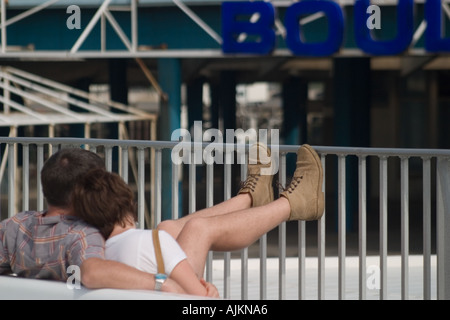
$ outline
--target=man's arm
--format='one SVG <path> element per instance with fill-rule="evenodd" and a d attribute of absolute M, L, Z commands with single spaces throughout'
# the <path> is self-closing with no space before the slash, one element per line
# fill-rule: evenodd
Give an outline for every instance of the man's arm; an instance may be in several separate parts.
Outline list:
<path fill-rule="evenodd" d="M 5 275 L 12 274 L 11 266 L 10 264 L 8 252 L 4 246 L 5 240 L 4 242 L 5 232 L 5 228 L 6 220 L 5 220 L 0 223 L 0 275 Z"/>
<path fill-rule="evenodd" d="M 97 258 L 87 258 L 81 265 L 81 281 L 84 286 L 91 289 L 107 288 L 124 289 L 154 290 L 155 284 L 155 279 L 154 275 L 139 270 L 119 262 Z M 162 287 L 162 291 L 174 293 L 186 293 L 173 279 L 167 279 Z"/>

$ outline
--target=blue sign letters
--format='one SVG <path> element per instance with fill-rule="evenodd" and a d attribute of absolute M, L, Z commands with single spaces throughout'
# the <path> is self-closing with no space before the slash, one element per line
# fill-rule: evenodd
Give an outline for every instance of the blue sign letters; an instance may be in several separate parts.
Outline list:
<path fill-rule="evenodd" d="M 223 41 L 222 50 L 226 53 L 247 53 L 266 54 L 271 52 L 274 48 L 276 39 L 273 27 L 275 19 L 275 13 L 273 7 L 269 2 L 224 2 L 222 5 L 222 33 Z M 244 41 L 239 37 L 241 36 L 254 38 L 256 35 L 257 41 Z M 248 21 L 249 17 L 256 14 L 260 17 L 256 22 Z M 247 20 L 243 19 L 247 16 Z"/>
<path fill-rule="evenodd" d="M 340 7 L 337 3 L 329 1 L 316 1 L 308 0 L 295 3 L 289 7 L 285 17 L 285 24 L 287 33 L 286 38 L 287 47 L 296 55 L 317 56 L 327 56 L 336 52 L 340 47 L 343 39 L 344 29 L 344 18 Z M 318 13 L 316 12 L 324 12 L 328 19 L 328 34 L 327 41 L 319 43 L 306 43 L 302 41 L 299 22 L 301 15 Z"/>
<path fill-rule="evenodd" d="M 427 22 L 426 34 L 425 45 L 426 50 L 430 52 L 450 52 L 450 39 L 444 39 L 441 37 L 443 28 L 443 22 L 441 8 L 441 0 L 427 0 L 425 7 L 425 18 Z"/>
<path fill-rule="evenodd" d="M 332 55 L 338 51 L 343 43 L 345 23 L 342 8 L 333 0 L 304 0 L 299 2 L 295 2 L 287 8 L 285 15 L 286 45 L 294 55 L 303 56 L 327 56 Z M 268 54 L 272 52 L 276 45 L 276 35 L 274 30 L 275 18 L 275 9 L 271 3 L 262 1 L 244 2 L 222 2 L 222 36 L 223 40 L 222 49 L 224 53 L 241 53 Z M 354 7 L 354 35 L 357 46 L 364 52 L 371 55 L 397 55 L 408 49 L 414 35 L 414 0 L 399 0 L 397 7 L 397 30 L 395 39 L 385 41 L 374 39 L 368 26 L 367 22 L 370 17 L 366 10 L 370 5 L 370 0 L 356 0 Z M 427 23 L 425 43 L 425 49 L 430 52 L 450 52 L 450 38 L 442 38 L 443 24 L 441 0 L 426 0 L 425 7 L 425 18 Z M 308 43 L 304 41 L 299 21 L 302 16 L 312 14 L 322 12 L 327 19 L 327 36 L 325 41 Z"/>
<path fill-rule="evenodd" d="M 397 8 L 397 36 L 393 40 L 385 41 L 377 41 L 372 38 L 370 30 L 366 24 L 368 18 L 367 9 L 370 5 L 370 0 L 359 0 L 355 2 L 354 10 L 355 28 L 355 39 L 357 44 L 360 49 L 369 54 L 378 55 L 395 55 L 401 53 L 407 49 L 413 38 L 414 23 L 413 18 L 413 0 L 399 0 Z"/>

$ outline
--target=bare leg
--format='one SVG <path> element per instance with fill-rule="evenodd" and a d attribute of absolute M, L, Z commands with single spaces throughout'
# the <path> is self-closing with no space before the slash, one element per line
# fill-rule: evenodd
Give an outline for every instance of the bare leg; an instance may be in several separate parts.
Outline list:
<path fill-rule="evenodd" d="M 251 196 L 248 194 L 240 194 L 236 196 L 218 204 L 211 207 L 200 210 L 194 213 L 188 215 L 176 220 L 167 220 L 162 222 L 158 225 L 158 229 L 163 230 L 167 232 L 177 239 L 182 229 L 183 229 L 187 222 L 194 218 L 204 217 L 211 217 L 230 213 L 232 212 L 250 208 L 251 204 Z"/>
<path fill-rule="evenodd" d="M 221 251 L 229 251 L 238 250 L 246 247 L 253 243 L 263 235 L 274 228 L 281 223 L 288 220 L 291 209 L 288 200 L 284 198 L 280 198 L 272 202 L 263 206 L 236 211 L 231 213 L 208 216 L 201 215 L 187 222 L 177 238 L 178 242 L 185 252 L 191 265 L 198 276 L 202 276 L 205 265 L 207 254 L 210 250 Z"/>

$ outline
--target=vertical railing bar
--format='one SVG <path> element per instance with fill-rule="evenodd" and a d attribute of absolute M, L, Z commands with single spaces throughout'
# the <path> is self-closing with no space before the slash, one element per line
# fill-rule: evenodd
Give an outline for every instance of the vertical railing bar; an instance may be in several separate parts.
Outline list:
<path fill-rule="evenodd" d="M 189 166 L 189 214 L 195 212 L 196 208 L 196 163 L 195 159 L 196 147 L 193 147 L 190 155 L 191 159 Z"/>
<path fill-rule="evenodd" d="M 387 213 L 388 215 L 387 202 L 388 195 L 387 191 L 388 187 L 387 182 L 387 172 L 388 168 L 387 161 L 387 157 L 383 156 L 380 159 L 380 241 L 380 284 L 380 299 L 384 301 L 387 297 L 387 240 L 388 236 L 387 227 Z"/>
<path fill-rule="evenodd" d="M 18 153 L 19 147 L 19 143 L 17 143 L 16 142 L 14 150 L 13 148 L 14 154 L 14 163 L 13 167 L 14 173 L 14 181 L 13 185 L 14 199 L 14 204 L 13 208 L 15 213 L 16 213 L 20 210 L 19 207 L 18 201 L 20 197 L 19 188 L 19 183 L 18 178 L 19 180 L 18 161 L 19 158 Z M 14 127 L 14 136 L 17 136 L 17 127 Z"/>
<path fill-rule="evenodd" d="M 226 150 L 225 154 L 224 175 L 224 200 L 227 200 L 231 198 L 231 189 L 232 185 L 231 181 L 231 174 L 232 166 L 231 168 L 232 160 L 232 154 L 230 150 Z M 231 252 L 225 252 L 224 255 L 224 298 L 229 299 L 231 294 L 230 289 L 231 273 L 231 269 L 230 265 L 231 261 Z"/>
<path fill-rule="evenodd" d="M 318 300 L 325 300 L 325 259 L 326 229 L 325 225 L 326 217 L 326 213 L 325 211 L 322 217 L 318 223 Z M 325 173 L 326 167 L 326 155 L 322 153 L 321 157 L 321 161 L 323 169 L 323 175 L 324 179 L 322 189 L 325 195 L 326 200 L 326 186 L 325 182 L 326 172 Z"/>
<path fill-rule="evenodd" d="M 214 165 L 212 164 L 207 164 L 206 167 L 206 206 L 211 208 L 214 204 Z M 206 281 L 208 282 L 212 282 L 212 278 L 213 274 L 212 273 L 213 269 L 212 267 L 213 253 L 214 252 L 210 251 L 208 253 L 206 265 Z"/>
<path fill-rule="evenodd" d="M 106 145 L 105 148 L 105 166 L 107 171 L 112 171 L 112 146 Z"/>
<path fill-rule="evenodd" d="M 29 209 L 29 190 L 30 188 L 29 183 L 30 179 L 29 174 L 29 145 L 27 144 L 23 144 L 23 148 L 22 153 L 23 153 L 22 176 L 22 210 L 24 211 L 28 211 Z"/>
<path fill-rule="evenodd" d="M 286 279 L 286 235 L 286 222 L 284 222 L 279 225 L 278 230 L 279 254 L 279 276 L 278 274 L 279 282 L 279 300 L 284 300 L 286 295 L 285 291 L 286 291 L 285 285 Z M 280 165 L 279 169 L 280 177 L 280 182 L 284 189 L 286 185 L 286 153 L 280 153 Z"/>
<path fill-rule="evenodd" d="M 345 299 L 345 270 L 346 248 L 346 181 L 346 159 L 345 155 L 338 155 L 338 299 L 341 300 Z"/>
<path fill-rule="evenodd" d="M 37 192 L 37 210 L 42 212 L 44 204 L 44 200 L 41 181 L 41 177 L 40 173 L 42 169 L 44 162 L 44 145 L 38 143 L 37 148 L 37 186 L 36 184 Z"/>
<path fill-rule="evenodd" d="M 264 234 L 259 240 L 259 275 L 259 296 L 260 300 L 266 300 L 267 298 L 267 234 Z"/>
<path fill-rule="evenodd" d="M 409 260 L 409 206 L 409 168 L 408 157 L 401 157 L 401 296 L 402 300 L 409 300 Z"/>
<path fill-rule="evenodd" d="M 138 227 L 143 230 L 145 226 L 145 154 L 143 148 L 138 148 L 137 152 L 138 170 L 138 207 Z"/>
<path fill-rule="evenodd" d="M 263 235 L 262 235 L 259 240 L 259 253 L 260 261 L 259 265 L 260 269 L 259 280 L 259 294 L 260 300 L 266 300 L 267 298 L 267 233 Z M 280 176 L 281 178 L 281 172 L 280 174 L 279 172 Z"/>
<path fill-rule="evenodd" d="M 306 291 L 305 287 L 306 272 L 305 268 L 306 254 L 306 242 L 305 238 L 306 234 L 306 225 L 305 221 L 298 221 L 298 283 L 298 300 L 304 300 Z"/>
<path fill-rule="evenodd" d="M 260 261 L 260 300 L 266 300 L 267 298 L 267 234 L 265 234 L 259 239 L 260 245 L 259 249 Z"/>
<path fill-rule="evenodd" d="M 248 248 L 244 248 L 241 252 L 241 299 L 244 300 L 248 300 Z M 245 163 L 241 164 L 241 181 L 245 181 L 246 180 L 247 172 L 247 165 L 248 164 Z"/>
<path fill-rule="evenodd" d="M 241 250 L 241 299 L 244 300 L 248 300 L 248 248 L 245 248 Z"/>
<path fill-rule="evenodd" d="M 431 300 L 431 161 L 429 157 L 423 159 L 423 296 L 424 300 Z"/>
<path fill-rule="evenodd" d="M 14 143 L 9 143 L 8 164 L 8 217 L 12 217 L 17 213 L 15 209 L 15 163 L 16 159 L 15 156 L 16 144 Z"/>
<path fill-rule="evenodd" d="M 128 166 L 129 152 L 128 147 L 124 147 L 122 148 L 121 149 L 121 176 L 123 180 L 124 180 L 127 184 L 129 179 L 128 174 Z"/>
<path fill-rule="evenodd" d="M 50 143 L 49 146 L 49 151 L 48 149 L 49 155 L 52 155 L 56 153 L 56 151 L 57 153 L 59 149 L 59 145 L 58 144 L 54 144 Z"/>
<path fill-rule="evenodd" d="M 436 167 L 436 196 L 437 200 L 436 209 L 436 235 L 437 277 L 437 300 L 450 300 L 450 233 L 447 231 L 450 230 L 450 203 L 448 195 L 450 192 L 450 160 L 446 157 L 438 157 Z"/>
<path fill-rule="evenodd" d="M 439 177 L 441 173 L 441 160 L 438 156 L 436 163 L 436 256 L 437 262 L 436 275 L 437 285 L 436 289 L 437 299 L 440 300 L 444 296 L 444 292 L 443 287 L 446 287 L 440 282 L 444 280 L 444 262 L 445 252 L 443 243 L 444 239 L 445 239 L 443 235 L 445 231 L 444 226 L 444 212 L 442 194 L 442 186 Z"/>
<path fill-rule="evenodd" d="M 154 225 L 157 226 L 161 221 L 161 203 L 162 189 L 161 191 L 162 185 L 162 171 L 161 173 L 162 167 L 162 150 L 160 149 L 156 149 L 155 152 L 155 182 L 154 180 L 155 186 L 155 193 L 154 210 L 155 214 L 154 221 Z"/>
<path fill-rule="evenodd" d="M 156 171 L 156 167 L 155 169 L 156 163 L 156 152 L 155 148 L 151 147 L 150 148 L 149 169 L 149 183 L 150 187 L 149 200 L 150 205 L 149 206 L 149 212 L 148 214 L 150 218 L 149 228 L 157 227 L 154 223 L 155 210 L 156 206 L 155 205 L 156 199 L 155 195 Z"/>
<path fill-rule="evenodd" d="M 279 235 L 278 233 L 279 239 L 278 238 L 279 243 L 279 300 L 284 300 L 286 295 L 286 222 L 282 222 L 284 223 L 281 223 L 278 229 L 279 229 Z"/>
<path fill-rule="evenodd" d="M 298 300 L 305 300 L 305 284 L 306 274 L 305 268 L 306 246 L 306 239 L 305 241 L 306 233 L 306 225 L 305 221 L 298 221 Z"/>
<path fill-rule="evenodd" d="M 358 175 L 359 181 L 359 244 L 359 300 L 366 300 L 366 265 L 367 243 L 366 219 L 367 203 L 367 189 L 366 166 L 366 156 L 360 156 L 358 159 L 359 163 L 358 164 L 359 171 Z"/>
<path fill-rule="evenodd" d="M 172 178 L 171 176 L 172 181 L 171 185 L 172 199 L 172 219 L 176 219 L 175 220 L 179 218 L 179 211 L 178 213 L 179 205 L 179 165 L 173 161 L 172 162 Z M 191 213 L 193 212 L 188 212 Z"/>

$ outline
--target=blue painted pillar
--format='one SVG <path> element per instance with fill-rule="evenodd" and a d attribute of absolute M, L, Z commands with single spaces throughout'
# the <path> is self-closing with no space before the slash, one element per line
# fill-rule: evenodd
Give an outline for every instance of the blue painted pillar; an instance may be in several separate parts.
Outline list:
<path fill-rule="evenodd" d="M 370 77 L 371 73 L 370 58 L 336 58 L 334 61 L 334 144 L 338 146 L 361 147 L 370 147 L 370 100 L 371 86 Z M 346 160 L 346 183 L 347 187 L 346 198 L 346 227 L 350 232 L 353 228 L 353 223 L 358 213 L 358 200 L 353 191 L 358 189 L 358 171 L 357 158 L 349 156 Z"/>
<path fill-rule="evenodd" d="M 300 145 L 307 142 L 307 112 L 306 108 L 307 98 L 307 83 L 298 77 L 291 77 L 282 84 L 283 125 L 282 134 L 284 144 L 291 145 Z M 296 154 L 288 154 L 286 160 L 286 172 L 289 178 L 295 170 L 296 160 Z"/>
<path fill-rule="evenodd" d="M 173 58 L 160 58 L 158 61 L 158 80 L 162 90 L 169 96 L 167 101 L 161 100 L 158 127 L 158 140 L 167 141 L 171 141 L 171 136 L 173 131 L 181 127 L 181 87 L 182 83 L 181 76 L 181 63 L 179 59 Z M 172 198 L 171 183 L 172 163 L 170 150 L 165 150 L 162 155 L 162 204 L 161 202 L 162 213 L 161 218 L 164 220 L 171 219 L 171 202 Z M 179 194 L 179 208 L 182 208 L 182 192 L 180 183 Z M 180 210 L 180 217 L 182 212 Z"/>

